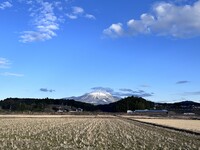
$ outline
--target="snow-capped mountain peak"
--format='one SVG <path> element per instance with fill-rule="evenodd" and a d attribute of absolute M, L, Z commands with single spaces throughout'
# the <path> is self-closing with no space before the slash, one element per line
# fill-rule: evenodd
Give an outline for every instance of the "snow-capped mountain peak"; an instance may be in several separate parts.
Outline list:
<path fill-rule="evenodd" d="M 94 92 L 84 94 L 84 95 L 78 97 L 74 97 L 70 98 L 72 99 L 83 102 L 90 103 L 95 104 L 93 105 L 103 104 L 107 104 L 115 102 L 119 100 L 121 98 L 113 96 L 112 95 L 112 94 L 108 92 L 104 91 L 92 91 Z"/>
<path fill-rule="evenodd" d="M 99 99 L 100 98 L 105 98 L 103 97 L 108 98 L 113 95 L 110 94 L 110 93 L 103 91 L 95 91 L 90 93 L 87 95 L 93 96 L 91 97 Z"/>

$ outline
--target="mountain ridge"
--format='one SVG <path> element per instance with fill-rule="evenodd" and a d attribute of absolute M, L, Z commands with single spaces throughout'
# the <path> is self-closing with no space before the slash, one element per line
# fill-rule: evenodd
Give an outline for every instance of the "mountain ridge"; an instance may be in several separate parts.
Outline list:
<path fill-rule="evenodd" d="M 147 109 L 152 110 L 150 109 L 157 110 L 166 109 L 166 110 L 180 114 L 187 113 L 194 113 L 200 115 L 200 103 L 191 102 L 176 103 L 170 104 L 158 103 L 160 104 L 150 101 L 149 101 L 141 97 L 137 97 L 131 96 L 132 97 L 127 97 L 115 102 L 108 104 L 95 105 L 88 103 L 80 102 L 80 101 L 61 99 L 51 99 L 47 98 L 43 99 L 25 98 L 8 98 L 1 101 L 0 102 L 0 112 L 56 112 L 61 109 L 66 112 L 80 108 L 87 112 L 111 112 L 115 113 L 120 112 L 124 112 L 124 113 L 128 110 L 138 110 L 138 109 L 142 110 Z"/>

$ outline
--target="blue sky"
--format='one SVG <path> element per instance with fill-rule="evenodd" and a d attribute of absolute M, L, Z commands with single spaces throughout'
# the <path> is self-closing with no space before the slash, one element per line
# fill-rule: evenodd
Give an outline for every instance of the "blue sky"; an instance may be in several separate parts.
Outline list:
<path fill-rule="evenodd" d="M 0 40 L 0 99 L 4 99 L 8 97 L 59 98 L 82 95 L 95 89 L 105 90 L 122 97 L 132 95 L 137 95 L 156 102 L 168 102 L 186 100 L 191 100 L 200 102 L 200 73 L 199 69 L 200 63 L 200 52 L 199 48 L 200 34 L 200 0 L 176 0 L 172 1 L 168 0 L 163 1 L 151 0 L 139 1 L 125 0 L 110 0 L 108 1 L 96 0 L 16 0 L 0 0 Z"/>

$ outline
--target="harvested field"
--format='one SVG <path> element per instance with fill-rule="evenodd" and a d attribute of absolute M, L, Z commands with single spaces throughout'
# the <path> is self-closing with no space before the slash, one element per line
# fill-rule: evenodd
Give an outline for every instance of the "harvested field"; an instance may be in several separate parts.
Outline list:
<path fill-rule="evenodd" d="M 153 123 L 155 124 L 167 126 L 176 128 L 189 130 L 193 131 L 198 132 L 200 133 L 200 120 L 190 120 L 174 119 L 134 119 L 136 120 L 144 122 Z"/>
<path fill-rule="evenodd" d="M 0 118 L 0 149 L 4 150 L 5 149 L 36 150 L 36 149 L 47 150 L 54 149 L 52 150 L 81 149 L 85 149 L 89 150 L 102 149 L 116 150 L 129 149 L 135 150 L 142 149 L 193 149 L 200 150 L 200 138 L 199 136 L 170 130 L 143 124 L 141 123 L 113 117 L 105 117 L 107 118 L 102 117 L 68 118 L 70 117 L 62 118 L 56 118 L 50 117 L 44 118 Z"/>

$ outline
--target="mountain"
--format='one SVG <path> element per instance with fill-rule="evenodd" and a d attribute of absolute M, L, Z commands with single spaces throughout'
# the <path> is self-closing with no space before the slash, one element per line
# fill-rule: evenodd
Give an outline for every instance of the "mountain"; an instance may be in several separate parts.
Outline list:
<path fill-rule="evenodd" d="M 126 112 L 127 110 L 146 109 L 153 109 L 154 107 L 154 102 L 149 101 L 141 97 L 129 96 L 131 97 L 127 97 L 113 103 L 103 105 L 99 105 L 98 104 L 97 109 L 102 111 L 105 112 Z"/>
<path fill-rule="evenodd" d="M 179 114 L 188 113 L 194 113 L 200 115 L 200 103 L 191 101 L 181 101 L 183 102 L 167 103 L 156 103 L 155 105 L 156 109 L 166 109 L 166 110 L 175 112 Z"/>
<path fill-rule="evenodd" d="M 200 106 L 200 103 L 195 102 L 191 101 L 181 101 L 183 102 L 178 102 L 174 103 L 175 105 L 188 106 L 186 107 L 193 106 Z"/>
<path fill-rule="evenodd" d="M 103 104 L 107 104 L 115 102 L 121 99 L 120 97 L 112 96 L 113 95 L 105 91 L 92 91 L 94 92 L 84 94 L 84 95 L 77 97 L 70 97 L 65 99 L 74 99 L 74 100 L 83 102 L 92 104 L 96 105 Z"/>
<path fill-rule="evenodd" d="M 172 109 L 179 108 L 189 108 L 187 109 L 195 107 L 200 107 L 200 103 L 195 102 L 191 101 L 180 101 L 182 102 L 168 103 L 156 103 L 156 106 L 162 107 L 168 109 L 174 108 Z"/>
<path fill-rule="evenodd" d="M 75 110 L 79 108 L 83 109 L 83 111 L 88 112 L 125 112 L 130 109 L 132 110 L 139 109 L 148 109 L 153 108 L 154 104 L 155 103 L 151 102 L 139 97 L 135 97 L 131 96 L 133 97 L 128 97 L 112 103 L 107 104 L 95 105 L 88 103 L 80 102 L 80 101 L 61 99 L 51 99 L 47 98 L 43 99 L 23 98 L 8 98 L 4 100 L 0 101 L 0 112 L 12 111 L 15 112 L 56 112 L 59 110 L 63 110 L 68 111 Z M 92 100 L 97 100 L 97 102 L 109 102 L 107 101 L 112 99 L 112 95 L 107 93 L 108 92 L 103 92 L 99 91 L 101 92 L 94 92 L 87 94 L 84 95 L 87 97 L 81 96 L 84 98 L 88 98 L 93 97 L 94 99 Z M 99 97 L 100 98 L 104 98 L 104 100 L 100 101 Z"/>
<path fill-rule="evenodd" d="M 55 112 L 59 110 L 59 109 L 63 109 L 67 111 L 74 110 L 81 108 L 85 111 L 88 112 L 125 112 L 128 110 L 135 110 L 142 109 L 140 110 L 149 109 L 156 109 L 160 110 L 161 109 L 165 109 L 172 112 L 176 114 L 193 113 L 197 115 L 200 115 L 200 103 L 198 103 L 190 101 L 186 101 L 175 103 L 156 103 L 152 102 L 140 97 L 133 97 L 135 96 L 127 97 L 109 104 L 93 105 L 94 104 L 101 103 L 105 103 L 109 101 L 107 100 L 111 100 L 115 99 L 112 95 L 106 92 L 100 92 L 102 91 L 98 92 L 95 92 L 89 93 L 79 97 L 75 97 L 77 98 L 91 102 L 93 102 L 93 104 L 81 102 L 79 101 L 63 99 L 51 99 L 47 98 L 43 99 L 23 98 L 8 98 L 4 100 L 0 101 L 0 112 L 11 112 L 9 111 L 18 112 L 16 111 L 25 112 Z M 94 99 L 89 99 L 92 97 Z M 99 98 L 104 98 L 103 100 Z"/>

